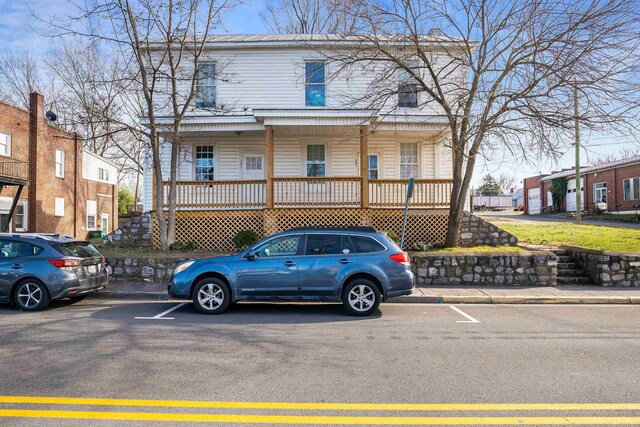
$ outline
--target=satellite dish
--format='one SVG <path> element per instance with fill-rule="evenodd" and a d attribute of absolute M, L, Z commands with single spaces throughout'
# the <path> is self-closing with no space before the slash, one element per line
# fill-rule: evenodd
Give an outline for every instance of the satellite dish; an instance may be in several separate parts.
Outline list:
<path fill-rule="evenodd" d="M 57 120 L 57 116 L 54 112 L 50 111 L 48 111 L 45 113 L 45 117 L 50 121 L 53 122 Z"/>

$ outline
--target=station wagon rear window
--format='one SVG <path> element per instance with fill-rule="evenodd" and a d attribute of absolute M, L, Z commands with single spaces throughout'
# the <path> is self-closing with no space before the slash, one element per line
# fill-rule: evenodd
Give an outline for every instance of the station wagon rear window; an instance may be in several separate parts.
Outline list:
<path fill-rule="evenodd" d="M 363 236 L 353 236 L 352 234 L 351 239 L 354 245 L 356 253 L 367 253 L 383 251 L 385 250 L 385 247 L 374 239 L 369 237 Z"/>
<path fill-rule="evenodd" d="M 98 250 L 91 244 L 87 242 L 71 242 L 69 243 L 64 243 L 59 245 L 59 250 L 63 255 L 84 258 L 88 258 L 101 256 Z"/>

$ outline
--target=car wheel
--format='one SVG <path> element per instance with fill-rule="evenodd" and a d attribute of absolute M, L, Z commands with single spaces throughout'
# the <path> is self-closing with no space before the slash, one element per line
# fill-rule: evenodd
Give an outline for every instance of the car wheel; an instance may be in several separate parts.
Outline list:
<path fill-rule="evenodd" d="M 37 279 L 27 279 L 19 284 L 14 290 L 13 301 L 20 310 L 27 311 L 36 311 L 41 310 L 48 306 L 50 301 L 49 293 L 45 285 Z"/>
<path fill-rule="evenodd" d="M 199 281 L 195 286 L 193 290 L 192 299 L 196 310 L 204 314 L 220 314 L 227 310 L 230 304 L 231 296 L 230 290 L 227 284 L 221 280 L 216 278 L 206 278 Z"/>
<path fill-rule="evenodd" d="M 347 284 L 343 292 L 342 301 L 349 314 L 359 316 L 368 316 L 374 313 L 377 309 L 381 301 L 381 296 L 380 292 L 375 284 L 369 280 L 365 279 L 356 279 Z"/>

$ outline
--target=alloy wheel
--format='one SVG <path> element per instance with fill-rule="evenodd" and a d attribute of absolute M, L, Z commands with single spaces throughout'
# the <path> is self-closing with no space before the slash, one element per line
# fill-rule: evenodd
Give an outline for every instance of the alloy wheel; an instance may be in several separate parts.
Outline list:
<path fill-rule="evenodd" d="M 355 310 L 359 312 L 364 312 L 370 309 L 374 306 L 376 299 L 375 293 L 369 286 L 365 285 L 357 285 L 349 292 L 348 299 L 350 306 Z"/>
<path fill-rule="evenodd" d="M 41 301 L 43 297 L 42 289 L 38 285 L 31 283 L 26 283 L 21 285 L 18 291 L 17 296 L 19 302 L 24 308 L 31 309 L 36 307 Z"/>
<path fill-rule="evenodd" d="M 225 297 L 224 292 L 222 288 L 216 284 L 208 283 L 200 288 L 198 292 L 198 301 L 200 305 L 204 308 L 208 310 L 214 310 L 222 305 Z"/>

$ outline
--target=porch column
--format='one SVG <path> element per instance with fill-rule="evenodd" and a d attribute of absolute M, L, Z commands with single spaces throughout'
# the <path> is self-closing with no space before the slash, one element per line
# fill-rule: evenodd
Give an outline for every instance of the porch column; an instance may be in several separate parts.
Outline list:
<path fill-rule="evenodd" d="M 364 209 L 369 206 L 369 194 L 368 171 L 368 140 L 369 126 L 364 125 L 360 127 L 360 175 L 362 179 L 361 200 L 361 205 Z"/>
<path fill-rule="evenodd" d="M 272 125 L 265 125 L 266 135 L 265 160 L 266 188 L 266 208 L 271 209 L 274 205 L 274 198 L 273 192 L 274 188 L 273 184 L 274 168 L 274 131 Z"/>

